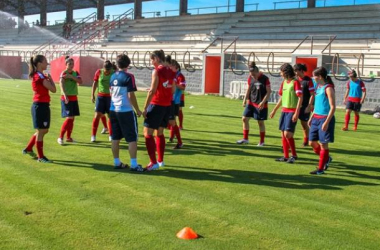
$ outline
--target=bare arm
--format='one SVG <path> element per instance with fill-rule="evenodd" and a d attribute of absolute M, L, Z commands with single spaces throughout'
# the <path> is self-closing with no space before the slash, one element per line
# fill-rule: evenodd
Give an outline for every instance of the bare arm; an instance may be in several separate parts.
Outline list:
<path fill-rule="evenodd" d="M 91 99 L 94 104 L 95 101 L 95 93 L 98 86 L 98 82 L 96 81 L 94 81 L 92 85 L 92 94 Z"/>
<path fill-rule="evenodd" d="M 249 88 L 247 88 L 246 93 L 244 97 L 242 106 L 245 107 L 247 104 L 247 100 L 249 100 Z"/>
<path fill-rule="evenodd" d="M 315 95 L 316 94 L 312 93 L 310 98 L 309 103 L 305 111 L 305 113 L 310 113 L 312 109 L 314 104 Z"/>
<path fill-rule="evenodd" d="M 263 109 L 265 106 L 265 105 L 269 98 L 271 93 L 271 88 L 269 84 L 267 87 L 266 85 L 266 90 L 267 92 L 262 101 L 261 103 L 260 101 L 259 108 L 259 109 Z"/>
<path fill-rule="evenodd" d="M 346 104 L 349 93 L 349 89 L 347 89 L 344 96 L 344 104 Z"/>
<path fill-rule="evenodd" d="M 366 90 L 363 94 L 362 98 L 360 103 L 363 104 L 365 100 L 366 96 Z"/>
<path fill-rule="evenodd" d="M 270 114 L 270 118 L 273 118 L 275 114 L 282 104 L 282 96 L 280 96 L 280 97 L 277 104 L 276 105 Z"/>
<path fill-rule="evenodd" d="M 65 79 L 63 78 L 61 78 L 60 81 L 60 86 L 61 92 L 64 97 L 66 105 L 68 102 L 69 102 L 65 91 L 65 85 L 64 87 L 65 83 Z"/>
<path fill-rule="evenodd" d="M 56 87 L 54 82 L 49 79 L 45 79 L 43 82 L 43 86 L 47 89 L 53 93 L 56 93 Z"/>
<path fill-rule="evenodd" d="M 142 113 L 139 108 L 136 97 L 134 92 L 128 92 L 128 96 L 130 101 L 136 112 L 139 117 L 140 117 Z"/>
<path fill-rule="evenodd" d="M 143 115 L 146 117 L 146 110 L 150 103 L 157 89 L 159 81 L 158 74 L 156 70 L 154 70 L 152 74 L 152 80 L 151 87 L 149 91 L 145 102 Z"/>
<path fill-rule="evenodd" d="M 72 75 L 68 74 L 67 73 L 66 78 L 74 80 L 78 85 L 81 85 L 83 82 L 81 78 L 82 77 L 76 77 Z"/>
<path fill-rule="evenodd" d="M 336 108 L 335 101 L 335 93 L 334 89 L 330 87 L 326 89 L 326 93 L 329 100 L 330 108 L 330 109 L 329 113 L 325 122 L 323 123 L 322 128 L 323 131 L 327 131 L 328 125 L 335 113 Z"/>
<path fill-rule="evenodd" d="M 302 105 L 303 100 L 303 96 L 302 95 L 298 97 L 298 101 L 296 111 L 292 118 L 292 121 L 295 122 L 298 120 L 299 113 Z"/>

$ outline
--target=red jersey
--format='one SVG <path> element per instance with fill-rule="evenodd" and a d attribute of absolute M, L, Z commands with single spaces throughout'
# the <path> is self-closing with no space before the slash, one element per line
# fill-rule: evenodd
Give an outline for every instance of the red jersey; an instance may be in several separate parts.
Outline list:
<path fill-rule="evenodd" d="M 33 75 L 32 80 L 32 89 L 34 93 L 33 98 L 33 102 L 39 102 L 48 103 L 50 102 L 50 98 L 49 91 L 43 84 L 44 80 L 46 79 L 45 75 L 40 72 L 37 72 Z"/>
<path fill-rule="evenodd" d="M 158 74 L 159 80 L 159 82 L 156 91 L 152 99 L 151 104 L 162 106 L 171 106 L 172 98 L 173 98 L 172 87 L 174 83 L 175 75 L 175 73 L 169 68 L 162 65 L 161 65 L 154 69 Z"/>

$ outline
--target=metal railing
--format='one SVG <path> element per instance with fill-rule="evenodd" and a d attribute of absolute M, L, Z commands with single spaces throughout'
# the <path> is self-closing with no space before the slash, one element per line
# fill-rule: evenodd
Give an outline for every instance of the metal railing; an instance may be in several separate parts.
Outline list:
<path fill-rule="evenodd" d="M 274 10 L 278 9 L 277 8 L 277 5 L 280 4 L 285 4 L 298 3 L 298 8 L 301 8 L 301 3 L 303 2 L 307 2 L 307 0 L 292 0 L 290 1 L 281 1 L 273 2 L 274 6 Z M 316 2 L 323 2 L 323 5 L 319 6 L 322 7 L 326 7 L 326 2 L 330 1 L 328 0 L 316 0 Z M 356 5 L 356 0 L 352 0 L 352 6 L 353 5 Z M 351 4 L 343 4 L 346 5 L 351 5 Z M 338 6 L 342 6 L 340 5 L 335 5 Z"/>
<path fill-rule="evenodd" d="M 311 40 L 310 49 L 310 54 L 313 55 L 314 42 L 314 38 L 317 37 L 327 37 L 329 38 L 329 42 L 324 49 L 320 52 L 323 53 L 328 47 L 329 49 L 329 55 L 331 52 L 331 45 L 335 40 L 337 36 L 335 35 L 309 35 L 305 37 L 299 44 L 291 53 L 293 53 L 299 49 L 304 42 L 310 39 Z"/>

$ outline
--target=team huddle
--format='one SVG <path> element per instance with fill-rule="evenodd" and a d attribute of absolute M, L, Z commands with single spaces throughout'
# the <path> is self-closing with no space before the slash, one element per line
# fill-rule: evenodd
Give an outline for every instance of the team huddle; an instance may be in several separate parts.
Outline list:
<path fill-rule="evenodd" d="M 319 67 L 313 71 L 313 79 L 305 75 L 307 68 L 305 64 L 296 64 L 293 68 L 290 64 L 286 63 L 280 67 L 280 73 L 284 80 L 281 85 L 279 91 L 280 98 L 269 116 L 273 118 L 280 107 L 282 107 L 281 117 L 279 123 L 279 129 L 281 132 L 283 152 L 283 156 L 275 161 L 290 163 L 294 163 L 298 158 L 294 139 L 295 130 L 298 118 L 301 122 L 304 137 L 302 146 L 310 145 L 315 153 L 319 156 L 319 163 L 317 169 L 310 172 L 310 174 L 322 174 L 328 169 L 329 165 L 332 161 L 331 155 L 330 157 L 328 144 L 334 142 L 335 119 L 334 115 L 336 107 L 334 84 L 327 71 L 324 67 Z M 268 117 L 268 101 L 271 91 L 269 78 L 259 71 L 258 67 L 252 62 L 249 69 L 250 73 L 248 80 L 248 87 L 243 102 L 245 109 L 243 113 L 243 139 L 237 141 L 238 144 L 245 144 L 249 143 L 249 119 L 254 118 L 258 122 L 260 134 L 260 141 L 257 146 L 264 146 L 265 134 L 265 126 L 264 122 Z M 350 81 L 347 84 L 347 90 L 344 99 L 347 111 L 346 112 L 345 125 L 342 130 L 347 131 L 351 112 L 355 111 L 355 122 L 353 130 L 357 130 L 359 118 L 359 112 L 366 96 L 364 83 L 358 78 L 355 69 L 349 72 Z M 289 156 L 290 149 L 292 156 Z"/>
<path fill-rule="evenodd" d="M 109 133 L 115 169 L 128 169 L 139 172 L 156 170 L 164 166 L 165 142 L 164 129 L 170 129 L 169 142 L 178 139 L 174 149 L 181 149 L 183 145 L 180 132 L 182 128 L 184 100 L 184 93 L 186 82 L 178 62 L 172 59 L 161 50 L 156 50 L 150 56 L 151 63 L 154 67 L 151 84 L 143 108 L 139 107 L 135 94 L 137 90 L 134 75 L 127 71 L 131 62 L 128 56 L 124 54 L 117 56 L 116 65 L 106 60 L 102 69 L 97 70 L 93 81 L 91 99 L 95 104 L 95 115 L 92 122 L 91 142 L 96 142 L 96 136 L 100 120 L 104 127 L 101 133 Z M 297 64 L 293 67 L 289 64 L 283 64 L 280 70 L 283 81 L 279 91 L 280 99 L 270 114 L 270 118 L 274 117 L 278 109 L 282 107 L 279 127 L 282 139 L 283 156 L 275 160 L 280 162 L 293 163 L 298 159 L 294 137 L 297 122 L 300 118 L 304 137 L 302 146 L 310 145 L 319 157 L 319 166 L 309 174 L 324 174 L 332 160 L 328 145 L 334 142 L 335 119 L 334 115 L 336 107 L 334 85 L 325 68 L 319 67 L 313 71 L 313 79 L 305 75 L 307 69 L 304 64 Z M 44 163 L 52 162 L 43 154 L 43 138 L 50 128 L 50 92 L 56 93 L 56 86 L 50 75 L 42 73 L 47 69 L 48 62 L 44 56 L 38 55 L 31 58 L 29 74 L 34 92 L 31 112 L 35 131 L 23 153 L 34 156 L 33 147 L 37 148 L 37 161 Z M 255 63 L 251 63 L 249 70 L 248 87 L 243 103 L 245 109 L 243 115 L 243 139 L 236 142 L 240 144 L 249 144 L 249 118 L 254 118 L 258 122 L 260 134 L 259 146 L 265 146 L 265 121 L 268 117 L 268 100 L 272 91 L 269 78 L 259 71 Z M 66 57 L 66 68 L 60 76 L 61 106 L 63 122 L 57 142 L 61 144 L 75 142 L 72 136 L 75 117 L 80 115 L 78 100 L 78 85 L 82 84 L 81 76 L 74 68 L 74 59 Z M 355 121 L 354 130 L 357 130 L 361 105 L 365 99 L 365 85 L 358 77 L 355 71 L 351 71 L 344 101 L 347 105 L 346 122 L 343 130 L 347 131 L 351 111 L 355 111 Z M 137 160 L 137 150 L 138 130 L 137 119 L 140 115 L 144 117 L 144 135 L 146 148 L 150 161 L 144 168 Z M 119 157 L 119 147 L 121 139 L 125 139 L 128 144 L 130 159 L 130 165 L 123 163 Z M 96 89 L 98 93 L 95 99 Z"/>

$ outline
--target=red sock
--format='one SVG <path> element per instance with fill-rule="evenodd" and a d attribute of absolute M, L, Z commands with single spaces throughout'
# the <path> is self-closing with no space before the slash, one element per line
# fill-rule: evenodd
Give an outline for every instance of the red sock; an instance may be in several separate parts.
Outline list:
<path fill-rule="evenodd" d="M 107 119 L 105 115 L 101 117 L 102 125 L 103 123 L 104 128 L 108 129 L 107 123 Z"/>
<path fill-rule="evenodd" d="M 249 130 L 244 130 L 243 128 L 243 136 L 244 140 L 248 140 L 249 132 Z"/>
<path fill-rule="evenodd" d="M 68 125 L 70 119 L 66 118 L 63 124 L 62 125 L 60 133 L 60 138 L 63 138 L 65 133 L 66 133 Z"/>
<path fill-rule="evenodd" d="M 33 149 L 33 147 L 36 141 L 36 136 L 34 133 L 33 135 L 30 139 L 29 143 L 27 144 L 26 151 L 32 151 Z"/>
<path fill-rule="evenodd" d="M 321 149 L 320 145 L 317 146 L 319 147 L 313 148 L 313 151 L 318 155 L 320 155 Z"/>
<path fill-rule="evenodd" d="M 164 135 L 159 135 L 161 136 L 156 136 L 156 145 L 157 153 L 158 157 L 157 158 L 158 162 L 163 162 L 164 158 L 165 144 L 165 139 Z"/>
<path fill-rule="evenodd" d="M 360 118 L 358 114 L 355 114 L 355 117 L 354 120 L 355 118 L 354 127 L 357 128 L 359 120 L 359 118 Z"/>
<path fill-rule="evenodd" d="M 260 132 L 260 144 L 264 143 L 265 139 L 265 132 Z"/>
<path fill-rule="evenodd" d="M 182 129 L 183 125 L 183 120 L 184 118 L 182 110 L 179 110 L 179 116 L 178 114 L 179 122 L 179 127 L 181 127 Z"/>
<path fill-rule="evenodd" d="M 294 138 L 290 138 L 288 139 L 287 140 L 289 145 L 292 153 L 292 156 L 297 157 L 296 149 L 295 144 Z"/>
<path fill-rule="evenodd" d="M 284 156 L 285 158 L 289 158 L 289 147 L 287 139 L 283 136 L 282 139 L 283 150 Z"/>
<path fill-rule="evenodd" d="M 97 131 L 99 123 L 99 119 L 97 118 L 93 118 L 92 129 L 92 136 L 96 136 Z"/>
<path fill-rule="evenodd" d="M 309 140 L 308 137 L 304 137 L 304 141 L 303 139 L 304 144 L 307 144 Z"/>
<path fill-rule="evenodd" d="M 174 138 L 175 132 L 174 127 L 169 125 L 168 124 L 168 128 L 170 126 L 169 130 L 170 128 L 170 139 L 172 140 Z"/>
<path fill-rule="evenodd" d="M 347 128 L 350 120 L 350 113 L 346 113 L 345 118 L 345 128 Z"/>
<path fill-rule="evenodd" d="M 44 157 L 43 150 L 43 141 L 36 141 L 36 145 L 38 158 L 42 158 Z"/>
<path fill-rule="evenodd" d="M 109 136 L 112 136 L 112 128 L 110 119 L 108 119 L 108 126 Z"/>
<path fill-rule="evenodd" d="M 321 151 L 320 156 L 318 169 L 321 170 L 323 170 L 326 163 L 327 163 L 329 155 L 329 150 L 327 149 L 328 150 L 321 149 Z"/>
<path fill-rule="evenodd" d="M 147 150 L 150 160 L 151 163 L 155 164 L 157 163 L 156 156 L 156 144 L 152 135 L 147 135 L 145 138 L 145 142 Z"/>
<path fill-rule="evenodd" d="M 182 144 L 182 141 L 179 128 L 176 124 L 174 127 L 174 132 L 176 136 L 178 144 Z"/>
<path fill-rule="evenodd" d="M 73 132 L 74 123 L 74 119 L 69 119 L 69 121 L 67 127 L 67 135 L 66 135 L 68 139 L 71 138 L 72 130 Z"/>

